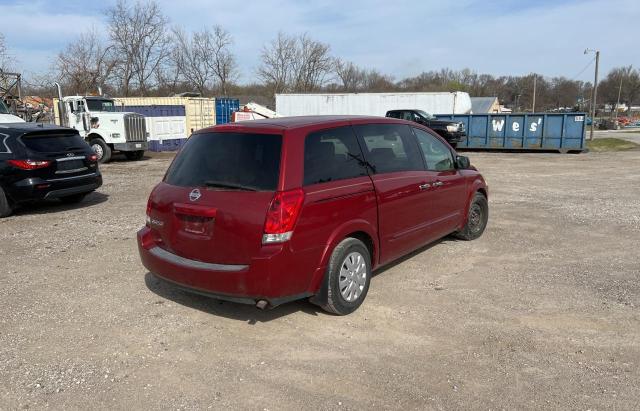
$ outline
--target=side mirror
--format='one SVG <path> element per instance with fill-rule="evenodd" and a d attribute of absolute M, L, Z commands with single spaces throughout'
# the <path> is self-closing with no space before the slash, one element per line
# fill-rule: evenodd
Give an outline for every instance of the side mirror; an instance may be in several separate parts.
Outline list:
<path fill-rule="evenodd" d="M 456 167 L 459 169 L 469 169 L 470 167 L 470 161 L 468 157 L 460 155 L 456 156 Z"/>

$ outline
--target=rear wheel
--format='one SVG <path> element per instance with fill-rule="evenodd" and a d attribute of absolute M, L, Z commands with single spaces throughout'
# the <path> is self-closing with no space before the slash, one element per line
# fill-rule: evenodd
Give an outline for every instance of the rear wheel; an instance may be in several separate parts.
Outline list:
<path fill-rule="evenodd" d="M 144 154 L 144 150 L 140 150 L 136 151 L 131 151 L 125 152 L 125 155 L 128 160 L 133 161 L 137 161 L 142 159 Z"/>
<path fill-rule="evenodd" d="M 371 256 L 365 244 L 356 238 L 347 238 L 337 245 L 332 254 L 326 271 L 327 291 L 327 302 L 321 306 L 326 311 L 340 315 L 350 314 L 360 306 L 366 297 L 369 288 L 371 277 Z"/>
<path fill-rule="evenodd" d="M 12 214 L 13 210 L 13 208 L 10 202 L 3 189 L 0 186 L 0 218 L 5 217 L 6 217 Z"/>
<path fill-rule="evenodd" d="M 97 138 L 97 137 L 90 140 L 89 144 L 94 152 L 95 152 L 98 158 L 99 163 L 105 163 L 111 160 L 112 150 L 101 138 Z"/>
<path fill-rule="evenodd" d="M 82 193 L 80 194 L 76 194 L 68 196 L 62 197 L 60 199 L 63 203 L 68 204 L 73 204 L 81 202 L 88 194 L 89 193 Z"/>
<path fill-rule="evenodd" d="M 487 199 L 481 192 L 476 192 L 470 204 L 466 223 L 463 229 L 455 233 L 455 236 L 464 240 L 473 240 L 479 238 L 483 233 L 487 225 L 489 212 Z"/>

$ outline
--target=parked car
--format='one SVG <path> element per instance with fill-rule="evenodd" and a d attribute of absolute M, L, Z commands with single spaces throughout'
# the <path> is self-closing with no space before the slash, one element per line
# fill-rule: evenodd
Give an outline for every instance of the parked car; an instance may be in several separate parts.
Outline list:
<path fill-rule="evenodd" d="M 466 131 L 463 123 L 454 121 L 444 120 L 439 120 L 433 115 L 422 110 L 410 109 L 404 109 L 402 110 L 391 110 L 386 112 L 386 117 L 408 120 L 425 126 L 431 129 L 441 136 L 454 148 L 456 148 L 458 143 L 462 141 L 466 136 Z"/>
<path fill-rule="evenodd" d="M 376 117 L 321 116 L 268 119 L 217 126 L 196 132 L 186 143 L 169 168 L 162 182 L 154 188 L 148 200 L 146 225 L 137 236 L 142 263 L 151 273 L 187 290 L 221 299 L 257 305 L 260 309 L 307 297 L 329 312 L 343 315 L 353 312 L 363 301 L 370 285 L 372 271 L 440 238 L 453 233 L 462 239 L 473 240 L 482 234 L 488 219 L 487 184 L 466 157 L 460 156 L 439 136 L 424 126 L 406 121 Z"/>
<path fill-rule="evenodd" d="M 64 202 L 73 203 L 81 201 L 86 195 L 100 187 L 103 181 L 97 163 L 97 156 L 76 130 L 55 126 L 29 123 L 0 124 L 0 217 L 5 217 L 11 214 L 15 207 L 24 203 L 47 199 L 58 199 Z"/>

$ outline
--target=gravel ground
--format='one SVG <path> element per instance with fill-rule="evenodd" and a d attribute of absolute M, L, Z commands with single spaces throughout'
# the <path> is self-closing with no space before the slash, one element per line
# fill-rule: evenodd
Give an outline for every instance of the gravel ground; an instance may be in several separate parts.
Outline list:
<path fill-rule="evenodd" d="M 373 279 L 368 298 L 358 312 L 346 317 L 329 316 L 304 300 L 263 312 L 251 307 L 213 300 L 178 291 L 153 279 L 139 262 L 134 233 L 143 223 L 147 195 L 166 170 L 170 156 L 161 155 L 139 162 L 116 162 L 103 166 L 105 185 L 79 206 L 41 205 L 30 207 L 0 222 L 0 409 L 32 408 L 73 409 L 460 409 L 637 409 L 640 400 L 640 150 L 620 153 L 560 154 L 467 153 L 489 182 L 491 219 L 484 237 L 470 243 L 447 238 L 379 272 Z"/>

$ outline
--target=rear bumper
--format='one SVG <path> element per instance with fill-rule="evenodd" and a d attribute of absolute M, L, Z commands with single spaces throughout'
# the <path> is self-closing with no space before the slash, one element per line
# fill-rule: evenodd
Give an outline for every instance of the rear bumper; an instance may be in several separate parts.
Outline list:
<path fill-rule="evenodd" d="M 72 195 L 92 192 L 102 185 L 102 177 L 99 171 L 92 173 L 76 176 L 47 179 L 37 178 L 27 178 L 13 183 L 7 190 L 11 198 L 17 203 L 49 199 L 59 198 Z"/>
<path fill-rule="evenodd" d="M 286 272 L 289 250 L 282 245 L 273 245 L 268 247 L 258 256 L 252 259 L 250 264 L 243 265 L 214 264 L 185 258 L 172 253 L 158 246 L 151 231 L 148 227 L 144 227 L 137 234 L 139 252 L 143 265 L 155 276 L 188 291 L 214 298 L 247 304 L 254 304 L 261 300 L 266 300 L 272 307 L 287 302 L 311 296 L 305 289 L 300 292 L 287 293 L 282 291 L 280 274 Z"/>
<path fill-rule="evenodd" d="M 113 145 L 115 150 L 122 151 L 137 151 L 144 150 L 144 151 L 148 150 L 149 143 L 146 141 L 141 141 L 139 142 L 132 142 L 120 143 L 116 143 Z"/>

